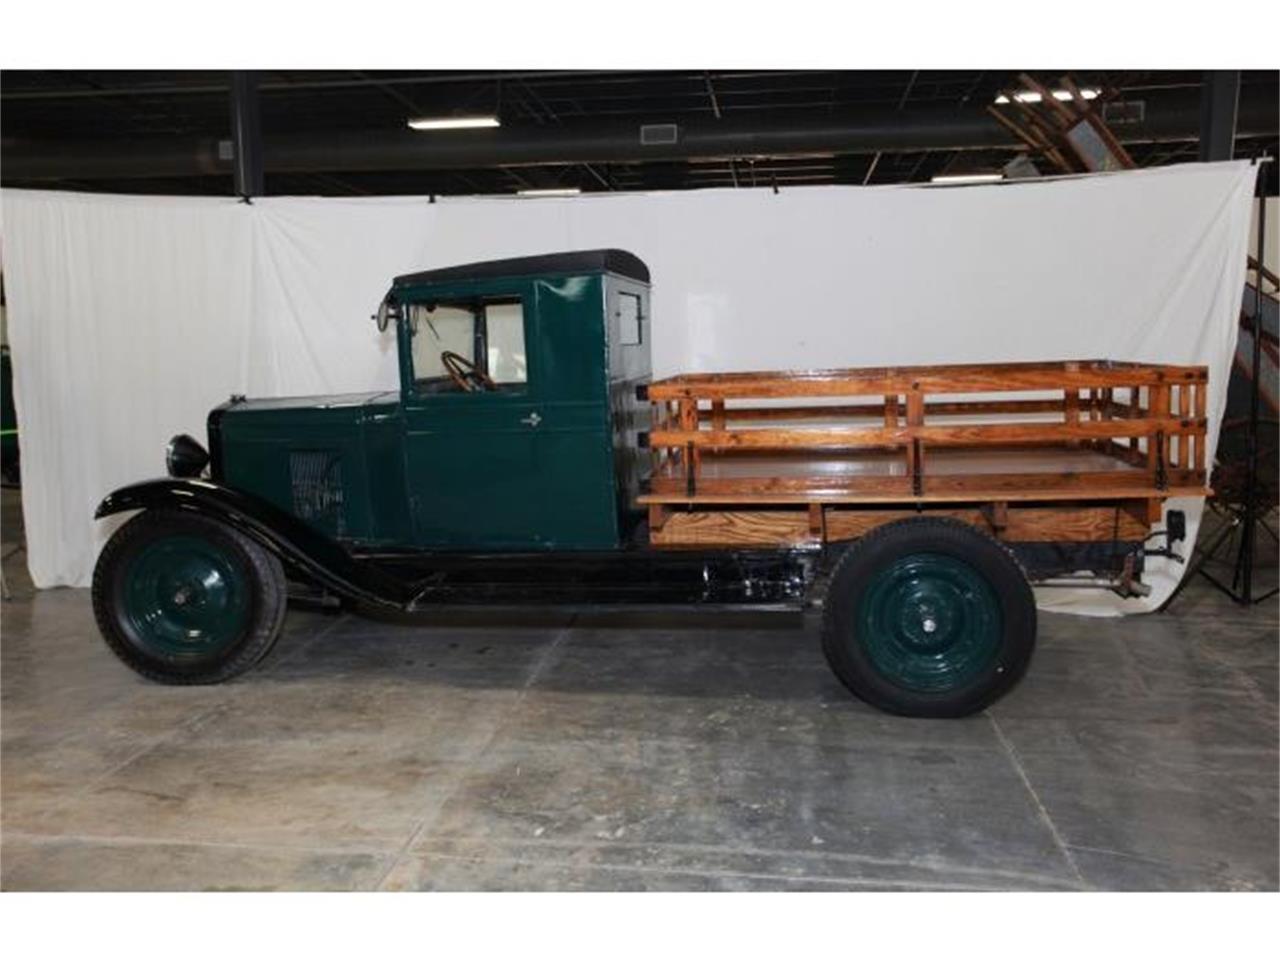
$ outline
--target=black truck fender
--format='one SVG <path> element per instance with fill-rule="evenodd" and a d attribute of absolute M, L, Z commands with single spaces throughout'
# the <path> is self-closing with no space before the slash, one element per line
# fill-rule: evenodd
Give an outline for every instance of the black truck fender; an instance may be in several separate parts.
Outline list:
<path fill-rule="evenodd" d="M 154 509 L 175 509 L 200 513 L 227 524 L 276 554 L 288 569 L 345 598 L 380 607 L 402 608 L 412 600 L 416 588 L 371 564 L 354 558 L 339 542 L 307 526 L 302 521 L 261 498 L 208 480 L 164 478 L 137 483 L 118 489 L 105 497 L 94 512 L 95 520 L 127 511 Z"/>

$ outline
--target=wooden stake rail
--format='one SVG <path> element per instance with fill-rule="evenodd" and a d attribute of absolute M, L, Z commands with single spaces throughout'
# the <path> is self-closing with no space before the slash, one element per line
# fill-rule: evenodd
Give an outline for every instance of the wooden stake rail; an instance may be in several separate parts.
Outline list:
<path fill-rule="evenodd" d="M 1004 510 L 1012 503 L 1087 505 L 1115 501 L 1136 517 L 1156 517 L 1166 496 L 1205 494 L 1207 369 L 1199 367 L 1088 361 L 673 376 L 650 385 L 652 476 L 640 503 L 649 506 L 652 542 L 671 545 L 783 541 L 836 539 L 866 526 L 867 518 L 853 520 L 850 510 L 894 505 L 985 504 Z M 1075 538 L 1098 525 L 1061 515 L 1062 527 Z M 804 519 L 777 513 L 780 507 L 805 508 Z M 684 514 L 669 526 L 673 508 Z M 716 516 L 690 516 L 705 508 Z M 752 507 L 774 510 L 766 517 Z"/>

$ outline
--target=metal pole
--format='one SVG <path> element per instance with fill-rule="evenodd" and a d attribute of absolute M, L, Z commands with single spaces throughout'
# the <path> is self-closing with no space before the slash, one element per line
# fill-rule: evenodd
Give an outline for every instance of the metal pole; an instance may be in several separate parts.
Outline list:
<path fill-rule="evenodd" d="M 1201 122 L 1199 156 L 1200 162 L 1230 160 L 1233 155 L 1236 130 L 1240 84 L 1240 71 L 1230 70 L 1205 71 L 1201 100 Z"/>
<path fill-rule="evenodd" d="M 1260 396 L 1262 320 L 1262 283 L 1261 268 L 1265 262 L 1265 214 L 1264 167 L 1259 163 L 1256 192 L 1259 201 L 1258 220 L 1257 261 L 1259 269 L 1255 276 L 1255 306 L 1253 331 L 1249 426 L 1247 434 L 1248 468 L 1246 479 L 1246 492 L 1240 553 L 1241 591 L 1241 603 L 1252 604 L 1252 586 L 1256 532 L 1256 514 Z"/>
<path fill-rule="evenodd" d="M 258 87 L 258 75 L 256 71 L 231 71 L 231 108 L 234 187 L 237 196 L 247 199 L 264 194 L 264 170 Z"/>

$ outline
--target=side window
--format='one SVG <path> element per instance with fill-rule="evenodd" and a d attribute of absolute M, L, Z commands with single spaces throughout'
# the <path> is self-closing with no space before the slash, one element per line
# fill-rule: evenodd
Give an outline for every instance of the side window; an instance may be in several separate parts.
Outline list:
<path fill-rule="evenodd" d="M 492 380 L 500 388 L 512 388 L 526 383 L 528 378 L 523 303 L 517 297 L 459 302 L 434 302 L 411 304 L 408 315 L 414 380 L 419 390 L 432 393 L 458 392 L 462 390 L 451 373 L 444 355 L 451 353 L 461 358 L 464 363 L 453 362 L 454 369 L 465 374 L 471 370 Z"/>
<path fill-rule="evenodd" d="M 520 301 L 488 304 L 486 308 L 487 348 L 487 373 L 497 384 L 525 384 L 528 378 L 523 306 Z"/>
<path fill-rule="evenodd" d="M 642 341 L 642 326 L 641 299 L 638 294 L 628 293 L 620 293 L 618 298 L 619 308 L 619 328 L 620 334 L 619 341 L 621 345 L 639 345 Z"/>

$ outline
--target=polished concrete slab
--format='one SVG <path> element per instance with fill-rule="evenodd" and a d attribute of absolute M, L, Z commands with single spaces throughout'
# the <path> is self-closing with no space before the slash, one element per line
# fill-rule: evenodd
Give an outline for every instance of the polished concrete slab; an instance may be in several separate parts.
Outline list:
<path fill-rule="evenodd" d="M 1246 611 L 1195 583 L 1170 613 L 1112 621 L 1043 614 L 1038 655 L 1021 687 L 986 714 L 957 722 L 889 718 L 847 696 L 792 616 L 541 615 L 519 622 L 472 615 L 411 627 L 295 610 L 276 650 L 256 672 L 220 688 L 175 689 L 143 682 L 116 661 L 98 638 L 86 590 L 32 591 L 19 553 L 4 563 L 13 598 L 3 603 L 0 678 L 0 886 L 7 890 L 168 889 L 565 889 L 674 890 L 837 889 L 1277 889 L 1277 608 L 1274 601 Z M 5 538 L 11 548 L 16 518 L 6 490 Z"/>

